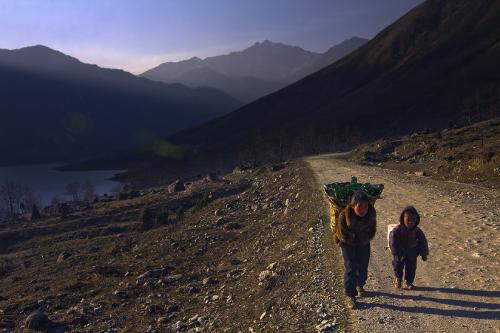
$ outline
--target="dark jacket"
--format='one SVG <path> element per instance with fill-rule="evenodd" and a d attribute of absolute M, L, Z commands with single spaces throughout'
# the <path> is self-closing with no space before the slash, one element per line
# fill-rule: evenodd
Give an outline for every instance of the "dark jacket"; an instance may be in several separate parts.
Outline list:
<path fill-rule="evenodd" d="M 351 206 L 347 206 L 340 214 L 336 226 L 335 234 L 339 241 L 339 246 L 346 246 L 367 245 L 374 238 L 376 231 L 376 209 L 370 204 L 367 214 L 363 217 L 357 216 Z"/>
<path fill-rule="evenodd" d="M 420 222 L 420 216 L 413 207 L 407 207 L 401 214 L 399 224 L 397 227 L 392 230 L 389 236 L 389 244 L 392 255 L 400 257 L 416 258 L 418 256 L 426 257 L 429 254 L 428 243 L 424 233 L 418 226 Z M 408 229 L 404 224 L 403 220 L 405 211 L 412 211 L 417 217 L 416 224 L 412 229 Z"/>

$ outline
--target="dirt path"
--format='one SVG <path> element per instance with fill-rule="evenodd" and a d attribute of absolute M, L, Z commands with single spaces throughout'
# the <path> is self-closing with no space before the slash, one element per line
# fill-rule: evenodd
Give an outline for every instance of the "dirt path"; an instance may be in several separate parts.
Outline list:
<path fill-rule="evenodd" d="M 336 181 L 348 181 L 351 175 L 357 175 L 359 182 L 385 183 L 383 198 L 376 203 L 378 222 L 378 231 L 372 246 L 366 297 L 359 299 L 360 309 L 351 312 L 351 319 L 354 330 L 362 332 L 500 332 L 500 217 L 500 191 L 481 188 L 477 186 L 438 181 L 385 169 L 361 166 L 335 159 L 335 155 L 322 155 L 306 159 L 313 170 L 319 184 Z M 422 217 L 421 226 L 429 241 L 430 253 L 428 262 L 422 262 L 419 258 L 414 291 L 400 291 L 392 288 L 392 273 L 390 252 L 386 249 L 387 241 L 387 224 L 397 223 L 400 211 L 408 204 L 415 205 Z"/>

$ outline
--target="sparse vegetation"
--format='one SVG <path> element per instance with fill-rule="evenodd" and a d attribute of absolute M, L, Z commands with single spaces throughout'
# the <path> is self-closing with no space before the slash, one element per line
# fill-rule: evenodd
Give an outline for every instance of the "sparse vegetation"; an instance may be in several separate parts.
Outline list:
<path fill-rule="evenodd" d="M 500 163 L 500 117 L 495 119 L 460 128 L 451 128 L 436 132 L 418 133 L 394 139 L 382 139 L 356 148 L 345 157 L 358 162 L 373 165 L 377 165 L 412 172 L 421 172 L 438 178 L 477 183 L 500 188 L 500 171 L 498 167 Z"/>

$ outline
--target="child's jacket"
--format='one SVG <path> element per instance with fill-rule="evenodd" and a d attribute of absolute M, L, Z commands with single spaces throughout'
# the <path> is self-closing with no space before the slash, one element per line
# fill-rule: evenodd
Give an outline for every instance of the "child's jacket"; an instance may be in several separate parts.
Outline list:
<path fill-rule="evenodd" d="M 370 204 L 367 214 L 363 217 L 357 216 L 354 211 L 349 205 L 340 213 L 336 227 L 335 233 L 340 242 L 339 243 L 340 247 L 347 246 L 361 246 L 369 244 L 375 235 L 376 231 L 376 212 L 374 207 Z"/>
<path fill-rule="evenodd" d="M 389 238 L 389 244 L 392 255 L 414 259 L 419 255 L 423 257 L 428 256 L 429 252 L 427 240 L 422 230 L 418 226 L 420 219 L 417 213 L 417 219 L 415 227 L 408 229 L 403 222 L 403 218 L 404 210 L 400 218 L 400 225 L 399 225 L 391 231 Z"/>

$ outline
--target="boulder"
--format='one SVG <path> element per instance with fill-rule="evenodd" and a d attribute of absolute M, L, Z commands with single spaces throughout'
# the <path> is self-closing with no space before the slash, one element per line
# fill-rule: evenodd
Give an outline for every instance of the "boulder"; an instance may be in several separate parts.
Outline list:
<path fill-rule="evenodd" d="M 174 192 L 178 192 L 185 191 L 186 189 L 184 182 L 180 180 L 176 180 L 175 182 L 171 183 L 168 187 L 168 191 L 172 193 Z"/>
<path fill-rule="evenodd" d="M 24 324 L 25 328 L 31 329 L 34 330 L 43 330 L 49 327 L 52 323 L 46 314 L 37 311 L 30 314 L 25 320 Z"/>

